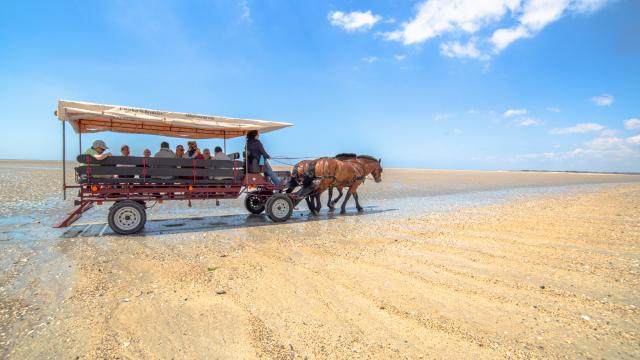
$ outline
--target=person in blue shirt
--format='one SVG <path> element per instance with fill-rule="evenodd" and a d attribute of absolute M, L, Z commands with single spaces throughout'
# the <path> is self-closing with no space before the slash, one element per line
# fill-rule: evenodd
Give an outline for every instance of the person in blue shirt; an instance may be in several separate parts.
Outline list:
<path fill-rule="evenodd" d="M 254 159 L 259 163 L 261 158 L 264 158 L 264 174 L 270 178 L 272 183 L 276 185 L 279 185 L 281 181 L 279 177 L 274 173 L 268 161 L 266 161 L 272 157 L 267 153 L 259 139 L 259 134 L 257 130 L 252 130 L 247 133 L 247 142 L 246 146 L 247 156 L 247 163 L 251 165 Z"/>

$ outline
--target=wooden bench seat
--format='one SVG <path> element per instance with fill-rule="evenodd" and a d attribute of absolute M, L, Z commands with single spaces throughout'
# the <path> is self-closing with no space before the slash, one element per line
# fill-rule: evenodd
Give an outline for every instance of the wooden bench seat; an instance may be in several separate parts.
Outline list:
<path fill-rule="evenodd" d="M 130 157 L 112 156 L 102 160 L 98 160 L 88 155 L 79 155 L 77 159 L 82 165 L 75 168 L 79 183 L 129 184 L 236 184 L 241 182 L 244 171 L 241 162 L 229 160 L 207 160 L 185 159 L 159 158 Z"/>

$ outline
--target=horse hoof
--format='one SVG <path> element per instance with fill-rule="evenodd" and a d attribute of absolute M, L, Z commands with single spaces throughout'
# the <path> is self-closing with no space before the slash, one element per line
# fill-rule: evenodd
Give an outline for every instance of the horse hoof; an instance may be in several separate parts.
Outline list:
<path fill-rule="evenodd" d="M 357 208 L 358 213 L 361 213 L 365 210 L 363 208 Z"/>
<path fill-rule="evenodd" d="M 340 212 L 340 214 L 345 214 L 346 212 L 346 210 L 342 209 Z"/>
<path fill-rule="evenodd" d="M 327 210 L 330 212 L 334 212 L 336 209 L 331 207 Z"/>

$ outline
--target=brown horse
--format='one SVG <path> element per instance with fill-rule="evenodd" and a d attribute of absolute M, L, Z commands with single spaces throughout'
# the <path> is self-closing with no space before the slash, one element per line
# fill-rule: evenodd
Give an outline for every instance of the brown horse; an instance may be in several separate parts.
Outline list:
<path fill-rule="evenodd" d="M 373 175 L 376 182 L 380 182 L 382 173 L 381 160 L 377 160 L 369 156 L 363 155 L 356 158 L 357 161 L 344 161 L 334 158 L 321 158 L 311 162 L 304 177 L 308 179 L 318 179 L 319 181 L 314 190 L 318 198 L 317 203 L 320 204 L 319 197 L 321 193 L 332 187 L 349 187 L 348 192 L 341 206 L 341 213 L 345 213 L 346 203 L 353 194 L 358 212 L 363 211 L 358 198 L 357 189 L 364 181 L 368 174 Z M 319 211 L 319 205 L 315 212 Z"/>
<path fill-rule="evenodd" d="M 310 165 L 315 160 L 304 160 L 294 164 L 286 192 L 291 193 L 297 186 L 302 186 L 302 189 L 297 194 L 304 197 L 310 211 L 316 215 L 319 210 L 320 197 L 315 195 L 315 188 L 314 179 L 304 176 L 308 170 Z M 313 202 L 317 199 L 317 205 Z"/>

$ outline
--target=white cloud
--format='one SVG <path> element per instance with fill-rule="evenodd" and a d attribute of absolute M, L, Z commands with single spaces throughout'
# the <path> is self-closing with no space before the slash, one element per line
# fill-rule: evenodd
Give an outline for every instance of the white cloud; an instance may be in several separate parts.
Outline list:
<path fill-rule="evenodd" d="M 640 119 L 638 118 L 632 118 L 624 121 L 624 125 L 626 129 L 640 129 Z"/>
<path fill-rule="evenodd" d="M 446 40 L 441 46 L 441 51 L 445 56 L 456 57 L 460 55 L 481 59 L 488 57 L 481 54 L 497 54 L 518 39 L 532 37 L 546 26 L 567 14 L 595 12 L 612 0 L 424 0 L 416 6 L 416 15 L 395 30 L 383 33 L 384 39 L 402 42 L 406 45 L 418 44 L 440 36 L 451 35 L 454 39 Z M 476 37 L 480 40 L 471 49 L 468 41 L 466 46 L 461 44 L 465 37 Z M 450 50 L 457 45 L 460 51 Z"/>
<path fill-rule="evenodd" d="M 590 100 L 591 101 L 598 106 L 607 106 L 611 105 L 614 101 L 614 97 L 611 95 L 607 94 L 603 94 L 601 95 L 592 97 Z"/>
<path fill-rule="evenodd" d="M 611 0 L 581 0 L 579 1 L 573 1 L 571 5 L 572 9 L 577 12 L 582 13 L 594 12 L 605 6 Z"/>
<path fill-rule="evenodd" d="M 251 14 L 249 6 L 247 0 L 240 0 L 242 1 L 238 2 L 238 6 L 240 6 L 242 12 L 241 17 L 241 19 L 250 23 L 253 21 L 251 17 Z"/>
<path fill-rule="evenodd" d="M 555 128 L 550 130 L 549 133 L 557 135 L 558 134 L 573 134 L 580 133 L 595 132 L 603 130 L 604 126 L 594 123 L 582 123 L 576 125 L 572 127 L 564 128 Z"/>
<path fill-rule="evenodd" d="M 401 29 L 386 34 L 387 39 L 401 41 L 406 45 L 419 43 L 447 32 L 460 31 L 468 33 L 474 33 L 487 24 L 500 20 L 507 11 L 516 9 L 519 4 L 520 0 L 487 0 L 483 1 L 471 0 L 427 0 L 417 6 L 418 12 L 414 19 L 403 24 Z"/>
<path fill-rule="evenodd" d="M 456 134 L 460 134 L 464 132 L 460 129 L 454 129 L 453 128 L 452 133 Z"/>
<path fill-rule="evenodd" d="M 605 150 L 614 148 L 624 144 L 625 140 L 621 138 L 615 137 L 598 137 L 586 143 L 589 148 L 594 149 Z"/>
<path fill-rule="evenodd" d="M 523 109 L 525 108 L 521 109 L 509 109 L 502 115 L 505 117 L 509 117 L 523 115 L 527 114 L 527 109 Z"/>
<path fill-rule="evenodd" d="M 632 145 L 640 145 L 640 135 L 635 135 L 637 136 L 630 137 L 626 139 L 627 142 Z"/>
<path fill-rule="evenodd" d="M 399 61 L 405 60 L 406 59 L 406 55 L 395 55 L 394 58 Z"/>
<path fill-rule="evenodd" d="M 541 120 L 533 118 L 524 118 L 522 119 L 514 120 L 511 125 L 520 126 L 518 127 L 538 126 L 544 125 L 544 122 Z"/>
<path fill-rule="evenodd" d="M 515 28 L 505 28 L 496 30 L 492 35 L 490 39 L 491 42 L 494 46 L 494 52 L 500 52 L 512 43 L 517 40 L 521 38 L 530 37 L 531 35 L 529 31 L 523 26 L 519 26 Z"/>
<path fill-rule="evenodd" d="M 562 111 L 558 108 L 554 107 L 548 107 L 547 110 L 549 111 L 558 113 Z"/>
<path fill-rule="evenodd" d="M 382 16 L 374 15 L 370 10 L 365 12 L 354 11 L 349 13 L 345 13 L 341 11 L 333 11 L 328 14 L 328 18 L 331 24 L 334 26 L 340 27 L 349 32 L 358 30 L 363 31 L 371 29 L 374 25 L 382 19 Z"/>
<path fill-rule="evenodd" d="M 437 114 L 434 118 L 433 120 L 436 122 L 440 122 L 448 119 L 452 117 L 455 114 L 446 113 L 444 114 Z"/>
<path fill-rule="evenodd" d="M 467 58 L 484 58 L 485 56 L 477 49 L 475 40 L 471 39 L 467 44 L 461 44 L 457 41 L 442 43 L 440 46 L 441 55 L 442 54 L 448 57 Z"/>
<path fill-rule="evenodd" d="M 375 62 L 378 61 L 378 58 L 374 56 L 369 56 L 371 57 L 366 57 L 362 58 L 362 60 L 368 63 L 370 63 L 370 64 Z"/>
<path fill-rule="evenodd" d="M 616 135 L 620 132 L 619 131 L 612 129 L 605 129 L 600 132 L 600 136 L 607 137 L 611 137 Z"/>

